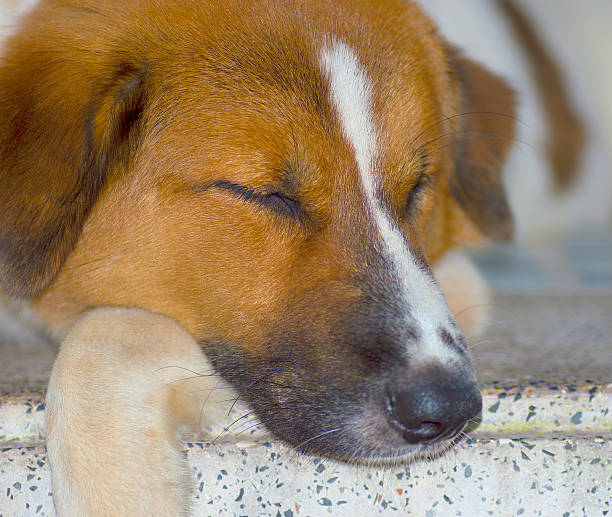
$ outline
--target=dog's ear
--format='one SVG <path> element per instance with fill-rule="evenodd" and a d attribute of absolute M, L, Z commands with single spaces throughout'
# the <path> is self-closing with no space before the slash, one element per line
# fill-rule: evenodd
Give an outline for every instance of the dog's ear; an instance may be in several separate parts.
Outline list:
<path fill-rule="evenodd" d="M 513 142 L 515 131 L 515 105 L 514 92 L 502 79 L 475 63 L 463 57 L 457 51 L 450 49 L 451 69 L 460 85 L 461 105 L 461 114 L 456 118 L 459 124 L 454 163 L 455 169 L 450 184 L 452 195 L 474 225 L 486 236 L 494 240 L 507 241 L 512 239 L 514 232 L 514 223 L 507 199 L 501 176 L 501 168 Z"/>
<path fill-rule="evenodd" d="M 147 71 L 145 65 L 129 61 L 125 51 L 117 53 L 116 58 L 94 52 L 76 38 L 57 38 L 44 33 L 41 37 L 22 34 L 15 37 L 6 45 L 0 68 L 0 287 L 5 294 L 32 298 L 51 282 L 76 244 L 88 214 L 109 181 L 109 172 L 119 160 L 129 159 L 138 143 L 147 94 Z"/>

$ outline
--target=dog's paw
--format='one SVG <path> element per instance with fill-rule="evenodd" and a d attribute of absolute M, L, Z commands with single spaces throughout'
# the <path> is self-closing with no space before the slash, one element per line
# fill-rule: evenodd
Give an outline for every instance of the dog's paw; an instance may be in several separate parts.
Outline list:
<path fill-rule="evenodd" d="M 486 282 L 476 267 L 464 253 L 453 251 L 445 255 L 434 267 L 434 275 L 446 298 L 448 304 L 456 319 L 459 326 L 468 338 L 482 333 L 489 321 L 490 299 L 490 291 Z"/>
<path fill-rule="evenodd" d="M 107 517 L 121 515 L 137 517 L 189 515 L 188 506 L 191 499 L 192 480 L 180 447 L 179 433 L 185 426 L 196 427 L 202 417 L 203 398 L 217 387 L 217 379 L 193 338 L 171 319 L 137 309 L 101 308 L 88 312 L 65 337 L 53 369 L 47 396 L 47 440 L 55 504 L 59 516 Z"/>

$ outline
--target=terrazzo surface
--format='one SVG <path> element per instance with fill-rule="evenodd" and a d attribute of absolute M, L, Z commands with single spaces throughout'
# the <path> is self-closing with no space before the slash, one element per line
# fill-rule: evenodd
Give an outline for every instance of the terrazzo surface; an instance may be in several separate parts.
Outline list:
<path fill-rule="evenodd" d="M 483 409 L 480 422 L 471 432 L 476 436 L 544 435 L 548 433 L 563 433 L 567 435 L 588 433 L 605 435 L 612 434 L 612 384 L 602 385 L 587 383 L 577 385 L 545 386 L 539 383 L 532 386 L 505 388 L 486 388 L 482 389 Z M 40 445 L 44 443 L 44 399 L 22 397 L 5 401 L 0 406 L 0 446 Z M 233 426 L 231 434 L 223 432 L 223 428 L 211 430 L 210 438 L 217 437 L 220 432 L 222 438 L 234 436 L 244 440 L 267 438 L 265 433 L 249 429 L 251 422 L 247 422 L 243 427 L 239 425 Z"/>
<path fill-rule="evenodd" d="M 233 444 L 191 444 L 186 452 L 195 476 L 193 502 L 195 516 L 230 516 L 313 517 L 329 515 L 340 517 L 357 517 L 405 515 L 429 517 L 465 516 L 469 517 L 526 515 L 591 517 L 609 514 L 612 497 L 612 447 L 610 436 L 592 437 L 529 437 L 518 439 L 481 438 L 463 443 L 451 453 L 431 463 L 387 469 L 364 469 L 301 456 L 277 443 L 265 443 L 245 449 Z M 50 489 L 50 478 L 44 446 L 6 449 L 0 457 L 0 517 L 35 515 L 53 516 Z M 14 475 L 15 470 L 24 474 L 18 480 Z"/>

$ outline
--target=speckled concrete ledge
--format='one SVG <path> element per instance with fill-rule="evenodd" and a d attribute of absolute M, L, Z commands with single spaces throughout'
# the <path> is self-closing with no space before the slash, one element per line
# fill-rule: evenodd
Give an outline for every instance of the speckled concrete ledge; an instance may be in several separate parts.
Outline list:
<path fill-rule="evenodd" d="M 235 444 L 190 444 L 186 453 L 195 473 L 194 515 L 211 516 L 261 516 L 284 517 L 312 516 L 359 517 L 402 515 L 430 517 L 465 516 L 470 517 L 527 515 L 589 517 L 606 514 L 611 510 L 612 492 L 612 435 L 607 436 L 499 438 L 480 438 L 461 444 L 456 450 L 432 463 L 385 469 L 364 469 L 301 456 L 277 443 L 254 445 L 247 449 Z M 0 457 L 0 516 L 53 515 L 49 473 L 44 446 L 5 449 Z"/>
<path fill-rule="evenodd" d="M 385 469 L 353 467 L 301 455 L 258 434 L 214 441 L 194 440 L 185 451 L 195 473 L 194 515 L 293 517 L 403 515 L 431 517 L 461 515 L 469 517 L 519 515 L 593 516 L 610 514 L 612 494 L 612 293 L 592 293 L 584 295 L 500 295 L 495 301 L 494 325 L 485 339 L 475 341 L 475 365 L 483 386 L 484 404 L 481 422 L 466 442 L 433 463 Z M 54 515 L 50 491 L 50 478 L 44 446 L 44 389 L 55 349 L 41 341 L 18 347 L 8 342 L 0 346 L 0 517 L 39 515 Z"/>

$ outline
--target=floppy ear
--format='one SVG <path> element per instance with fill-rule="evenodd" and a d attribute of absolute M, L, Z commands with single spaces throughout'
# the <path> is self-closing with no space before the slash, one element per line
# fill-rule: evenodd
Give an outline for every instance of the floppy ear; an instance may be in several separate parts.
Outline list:
<path fill-rule="evenodd" d="M 146 98 L 146 66 L 129 62 L 127 56 L 117 53 L 117 59 L 87 50 L 88 42 L 45 34 L 28 38 L 25 32 L 9 41 L 0 65 L 0 288 L 5 293 L 16 296 L 32 297 L 46 287 L 54 278 L 68 255 L 75 246 L 89 212 L 109 180 L 109 172 L 117 161 L 128 159 L 137 144 Z"/>
<path fill-rule="evenodd" d="M 450 183 L 451 193 L 471 221 L 484 235 L 495 240 L 506 241 L 512 239 L 514 232 L 514 222 L 507 200 L 501 176 L 501 168 L 513 142 L 515 131 L 515 105 L 514 92 L 502 79 L 473 62 L 461 56 L 455 50 L 450 51 L 452 69 L 459 82 L 462 102 L 458 143 L 456 148 L 455 171 Z"/>

